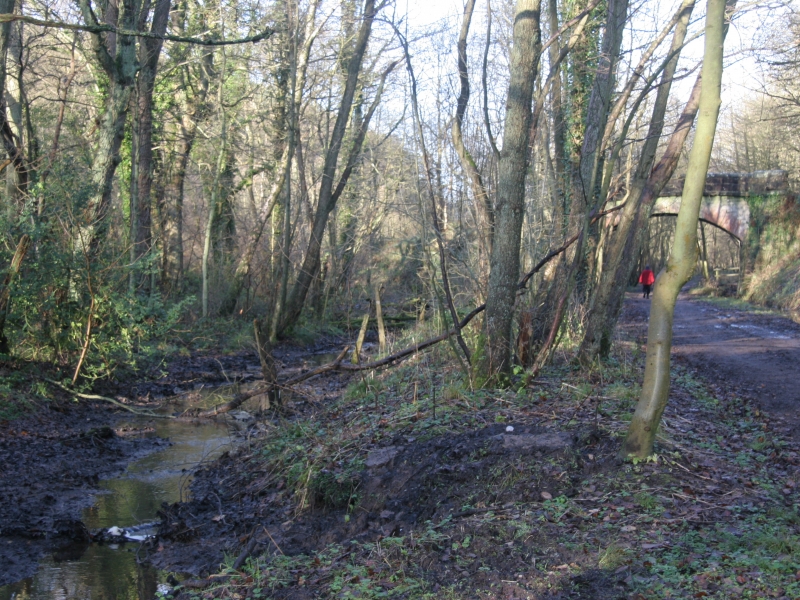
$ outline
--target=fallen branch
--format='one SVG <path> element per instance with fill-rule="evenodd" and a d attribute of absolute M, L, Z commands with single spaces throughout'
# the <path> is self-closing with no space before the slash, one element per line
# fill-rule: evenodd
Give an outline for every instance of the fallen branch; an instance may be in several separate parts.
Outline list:
<path fill-rule="evenodd" d="M 270 385 L 264 385 L 247 392 L 235 394 L 233 398 L 229 401 L 199 413 L 197 417 L 211 417 L 228 412 L 237 408 L 247 400 L 254 397 L 268 392 L 274 386 Z M 347 345 L 333 362 L 318 367 L 307 372 L 294 377 L 282 383 L 275 384 L 281 387 L 287 387 L 301 382 L 320 374 L 340 368 L 341 363 L 349 349 Z"/>
<path fill-rule="evenodd" d="M 277 383 L 278 387 L 286 388 L 323 373 L 336 370 L 347 372 L 356 372 L 375 369 L 390 365 L 439 343 L 458 333 L 478 315 L 486 309 L 485 303 L 474 309 L 461 320 L 456 327 L 440 335 L 411 346 L 378 360 L 363 364 L 342 363 L 343 359 L 350 347 L 345 348 L 334 361 L 285 381 Z M 214 408 L 199 413 L 197 417 L 212 417 L 235 409 L 248 399 L 268 392 L 272 386 L 262 386 L 248 392 L 235 395 L 233 399 Z M 524 290 L 529 280 L 551 260 L 566 250 L 578 239 L 579 235 L 576 234 L 559 247 L 551 251 L 531 270 L 524 276 L 517 286 L 519 290 Z M 608 210 L 595 214 L 592 218 L 592 222 L 620 209 L 625 205 L 621 204 Z"/>
<path fill-rule="evenodd" d="M 47 382 L 57 387 L 78 398 L 90 400 L 99 400 L 111 403 L 123 409 L 139 416 L 144 416 L 152 418 L 158 418 L 169 419 L 176 418 L 171 415 L 160 414 L 136 409 L 114 399 L 100 395 L 80 393 L 65 386 L 59 382 L 46 378 L 42 378 Z"/>

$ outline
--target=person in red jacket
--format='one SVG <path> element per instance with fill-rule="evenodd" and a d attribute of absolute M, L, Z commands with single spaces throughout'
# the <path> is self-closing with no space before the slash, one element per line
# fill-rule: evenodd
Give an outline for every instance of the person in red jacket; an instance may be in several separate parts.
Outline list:
<path fill-rule="evenodd" d="M 643 298 L 649 298 L 650 293 L 653 285 L 655 281 L 655 277 L 654 273 L 649 265 L 647 265 L 640 275 L 639 279 L 639 283 L 643 285 Z"/>

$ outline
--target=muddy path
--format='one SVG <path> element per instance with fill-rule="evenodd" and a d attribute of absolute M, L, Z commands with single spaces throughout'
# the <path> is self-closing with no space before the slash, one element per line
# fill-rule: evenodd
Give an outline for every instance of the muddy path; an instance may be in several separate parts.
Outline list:
<path fill-rule="evenodd" d="M 787 318 L 770 314 L 762 314 L 726 308 L 691 298 L 682 292 L 676 305 L 672 354 L 700 372 L 705 378 L 751 399 L 766 412 L 784 418 L 794 439 L 800 439 L 800 332 L 800 325 Z M 629 324 L 648 319 L 650 303 L 638 294 L 627 294 L 626 309 L 630 316 Z M 639 341 L 646 342 L 646 330 Z"/>

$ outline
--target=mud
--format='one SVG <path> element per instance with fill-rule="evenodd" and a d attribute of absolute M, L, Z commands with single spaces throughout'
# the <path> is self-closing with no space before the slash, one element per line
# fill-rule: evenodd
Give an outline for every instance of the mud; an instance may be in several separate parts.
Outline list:
<path fill-rule="evenodd" d="M 132 429 L 124 424 L 132 414 L 103 401 L 76 400 L 58 388 L 47 387 L 50 400 L 32 400 L 34 407 L 29 416 L 0 422 L 0 566 L 0 586 L 28 577 L 36 571 L 38 558 L 76 540 L 88 540 L 88 533 L 80 519 L 83 510 L 93 504 L 95 495 L 101 492 L 99 481 L 122 472 L 130 462 L 163 447 L 169 441 L 147 436 L 155 430 L 144 421 Z M 99 381 L 94 391 L 140 409 L 168 409 L 167 400 L 190 401 L 200 390 L 233 384 L 247 383 L 261 378 L 257 357 L 251 352 L 244 351 L 230 355 L 212 353 L 176 358 L 148 373 L 158 378 L 147 381 L 138 380 Z M 288 376 L 313 367 L 316 354 L 331 349 L 333 340 L 325 340 L 318 345 L 304 348 L 287 344 L 275 350 L 280 376 Z M 42 383 L 41 375 L 57 380 L 61 376 L 53 367 L 8 360 L 0 366 L 0 375 L 13 379 L 21 392 Z M 300 396 L 287 399 L 287 406 L 302 406 L 307 400 Z"/>
<path fill-rule="evenodd" d="M 279 551 L 290 555 L 313 552 L 333 543 L 401 535 L 426 522 L 434 523 L 483 511 L 461 511 L 465 497 L 477 506 L 489 506 L 501 511 L 504 504 L 527 500 L 541 500 L 541 494 L 573 496 L 580 480 L 580 468 L 570 477 L 557 478 L 549 469 L 545 458 L 557 458 L 559 463 L 583 463 L 575 447 L 586 446 L 586 438 L 521 423 L 510 425 L 494 425 L 457 435 L 440 436 L 422 443 L 400 436 L 389 445 L 366 451 L 365 470 L 348 484 L 359 499 L 357 512 L 348 518 L 347 497 L 340 507 L 322 492 L 310 499 L 314 509 L 295 515 L 295 498 L 281 493 L 286 482 L 272 481 L 249 468 L 252 456 L 229 454 L 197 476 L 193 489 L 194 501 L 172 505 L 162 513 L 163 522 L 158 547 L 152 558 L 156 566 L 202 576 L 217 568 L 226 554 L 238 554 L 249 534 L 257 536 L 265 550 Z M 509 465 L 515 465 L 527 482 L 522 486 L 493 485 L 498 473 L 505 473 Z"/>
<path fill-rule="evenodd" d="M 766 412 L 785 419 L 790 429 L 789 433 L 796 441 L 800 439 L 800 325 L 787 318 L 776 315 L 754 313 L 720 307 L 710 303 L 692 299 L 686 294 L 681 294 L 676 305 L 673 332 L 673 356 L 689 364 L 706 378 L 724 388 L 748 397 Z M 629 327 L 646 320 L 649 314 L 650 300 L 643 300 L 639 294 L 629 294 L 626 303 L 627 322 Z M 646 334 L 639 329 L 639 340 L 646 344 Z"/>
<path fill-rule="evenodd" d="M 0 424 L 0 565 L 0 586 L 28 576 L 35 571 L 37 559 L 44 553 L 56 549 L 67 541 L 87 538 L 87 533 L 80 520 L 81 511 L 91 503 L 99 481 L 122 470 L 130 460 L 164 445 L 164 440 L 117 435 L 113 428 L 114 423 L 122 416 L 101 403 L 91 404 L 63 400 L 59 403 L 52 402 L 39 408 L 35 416 Z"/>

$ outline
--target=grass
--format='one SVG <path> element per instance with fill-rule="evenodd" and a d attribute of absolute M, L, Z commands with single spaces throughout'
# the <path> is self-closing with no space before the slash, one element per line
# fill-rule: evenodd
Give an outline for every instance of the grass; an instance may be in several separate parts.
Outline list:
<path fill-rule="evenodd" d="M 273 551 L 253 559 L 240 572 L 224 571 L 233 577 L 194 596 L 199 598 L 228 597 L 276 598 L 299 593 L 338 598 L 493 598 L 512 594 L 532 598 L 559 593 L 570 597 L 719 598 L 800 597 L 800 515 L 797 500 L 799 450 L 783 438 L 778 420 L 769 421 L 744 399 L 706 383 L 695 373 L 676 364 L 670 400 L 657 441 L 657 459 L 635 464 L 617 464 L 615 454 L 637 396 L 644 358 L 633 343 L 619 342 L 610 361 L 588 372 L 564 362 L 553 366 L 528 385 L 504 390 L 471 389 L 445 345 L 387 371 L 355 379 L 344 394 L 270 430 L 247 469 L 253 473 L 268 473 L 275 505 L 291 504 L 295 522 L 310 522 L 324 514 L 339 524 L 362 514 L 368 504 L 364 463 L 370 449 L 387 445 L 437 443 L 443 448 L 442 461 L 465 476 L 425 475 L 434 487 L 418 496 L 420 502 L 431 502 L 431 519 L 400 532 L 343 540 L 287 557 Z M 579 439 L 572 453 L 547 457 L 510 456 L 501 460 L 489 445 L 480 445 L 456 459 L 446 458 L 450 442 L 463 433 L 481 430 L 491 425 L 534 426 L 572 433 Z"/>

